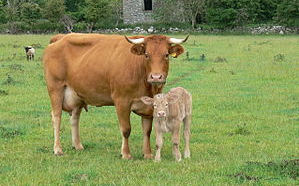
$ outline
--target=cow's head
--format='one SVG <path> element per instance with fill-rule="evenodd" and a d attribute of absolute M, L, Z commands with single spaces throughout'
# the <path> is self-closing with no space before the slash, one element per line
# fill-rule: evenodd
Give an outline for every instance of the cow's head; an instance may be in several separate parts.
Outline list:
<path fill-rule="evenodd" d="M 129 38 L 125 37 L 129 43 L 135 44 L 131 48 L 131 52 L 136 55 L 143 55 L 146 61 L 147 77 L 147 82 L 153 84 L 161 84 L 165 83 L 168 74 L 169 64 L 169 57 L 171 56 L 175 58 L 182 54 L 184 52 L 184 48 L 180 44 L 185 42 L 188 39 L 189 35 L 184 39 L 169 38 L 169 37 L 161 35 L 153 35 L 151 36 L 145 36 L 147 37 L 138 36 L 133 38 Z"/>

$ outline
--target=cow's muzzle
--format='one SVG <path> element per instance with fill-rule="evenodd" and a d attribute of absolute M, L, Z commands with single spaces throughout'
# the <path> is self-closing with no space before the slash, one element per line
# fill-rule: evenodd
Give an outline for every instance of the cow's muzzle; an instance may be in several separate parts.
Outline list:
<path fill-rule="evenodd" d="M 148 83 L 155 84 L 164 84 L 166 81 L 166 76 L 161 73 L 152 73 L 150 74 L 149 75 L 147 81 Z"/>

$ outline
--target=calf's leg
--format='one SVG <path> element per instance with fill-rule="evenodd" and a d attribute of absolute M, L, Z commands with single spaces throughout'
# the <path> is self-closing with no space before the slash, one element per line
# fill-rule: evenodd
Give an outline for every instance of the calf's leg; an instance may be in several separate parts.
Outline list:
<path fill-rule="evenodd" d="M 83 150 L 84 148 L 81 143 L 80 140 L 79 125 L 79 121 L 82 108 L 83 107 L 78 107 L 72 111 L 72 115 L 71 115 L 70 119 L 72 134 L 72 143 L 73 147 L 77 150 Z"/>
<path fill-rule="evenodd" d="M 161 162 L 161 150 L 163 143 L 163 133 L 155 124 L 156 140 L 156 148 L 157 148 L 155 157 L 155 161 L 159 162 L 160 160 Z"/>
<path fill-rule="evenodd" d="M 122 143 L 121 154 L 123 159 L 130 159 L 131 157 L 129 146 L 129 138 L 131 130 L 130 119 L 130 106 L 128 103 L 128 102 L 121 100 L 116 100 L 115 103 L 116 111 L 117 113 L 120 126 L 120 128 L 122 136 Z"/>
<path fill-rule="evenodd" d="M 191 115 L 187 115 L 184 119 L 184 137 L 185 143 L 184 158 L 190 158 L 190 152 L 189 145 L 190 141 L 189 143 L 190 139 L 190 131 L 191 119 Z"/>
<path fill-rule="evenodd" d="M 142 121 L 143 135 L 143 154 L 145 159 L 149 159 L 152 158 L 152 154 L 150 146 L 150 137 L 152 129 L 152 120 L 153 120 L 152 118 L 142 117 Z"/>
<path fill-rule="evenodd" d="M 179 150 L 180 136 L 180 122 L 178 121 L 174 121 L 173 126 L 174 126 L 173 129 L 172 134 L 173 150 L 173 154 L 177 162 L 181 161 L 181 154 Z"/>

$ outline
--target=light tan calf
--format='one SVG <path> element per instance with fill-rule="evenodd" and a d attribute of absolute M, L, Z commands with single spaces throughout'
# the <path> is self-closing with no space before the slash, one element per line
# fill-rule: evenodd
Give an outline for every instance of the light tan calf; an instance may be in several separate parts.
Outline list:
<path fill-rule="evenodd" d="M 146 97 L 142 97 L 141 100 L 147 105 L 152 105 L 154 109 L 153 113 L 154 121 L 155 122 L 154 126 L 156 133 L 156 142 L 157 150 L 155 158 L 156 162 L 161 160 L 161 149 L 163 142 L 163 133 L 168 132 L 172 132 L 173 151 L 176 161 L 181 161 L 181 154 L 179 150 L 180 137 L 180 133 L 181 123 L 184 122 L 184 134 L 185 144 L 184 157 L 189 159 L 190 155 L 189 143 L 190 137 L 190 130 L 192 111 L 192 99 L 191 95 L 188 91 L 181 87 L 171 89 L 167 94 L 157 94 L 154 98 Z"/>

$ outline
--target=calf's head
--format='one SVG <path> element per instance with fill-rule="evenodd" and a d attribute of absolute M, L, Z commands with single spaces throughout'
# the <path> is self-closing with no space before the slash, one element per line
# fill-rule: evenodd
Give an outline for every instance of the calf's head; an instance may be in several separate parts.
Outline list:
<path fill-rule="evenodd" d="M 169 38 L 169 37 L 161 35 L 153 35 L 151 36 L 147 36 L 145 37 L 141 36 L 137 36 L 133 38 L 129 38 L 125 36 L 128 42 L 135 44 L 131 48 L 131 52 L 136 55 L 143 55 L 146 62 L 147 82 L 153 84 L 165 84 L 168 73 L 169 65 L 169 57 L 171 56 L 175 58 L 182 54 L 184 52 L 184 48 L 180 44 L 185 42 L 188 39 L 189 35 L 184 39 Z"/>
<path fill-rule="evenodd" d="M 153 106 L 154 109 L 153 114 L 154 118 L 163 119 L 164 119 L 169 116 L 169 105 L 174 104 L 178 101 L 178 96 L 174 94 L 165 94 L 162 93 L 155 95 L 154 98 L 146 97 L 148 96 L 142 97 L 141 98 L 141 99 L 144 104 Z"/>

